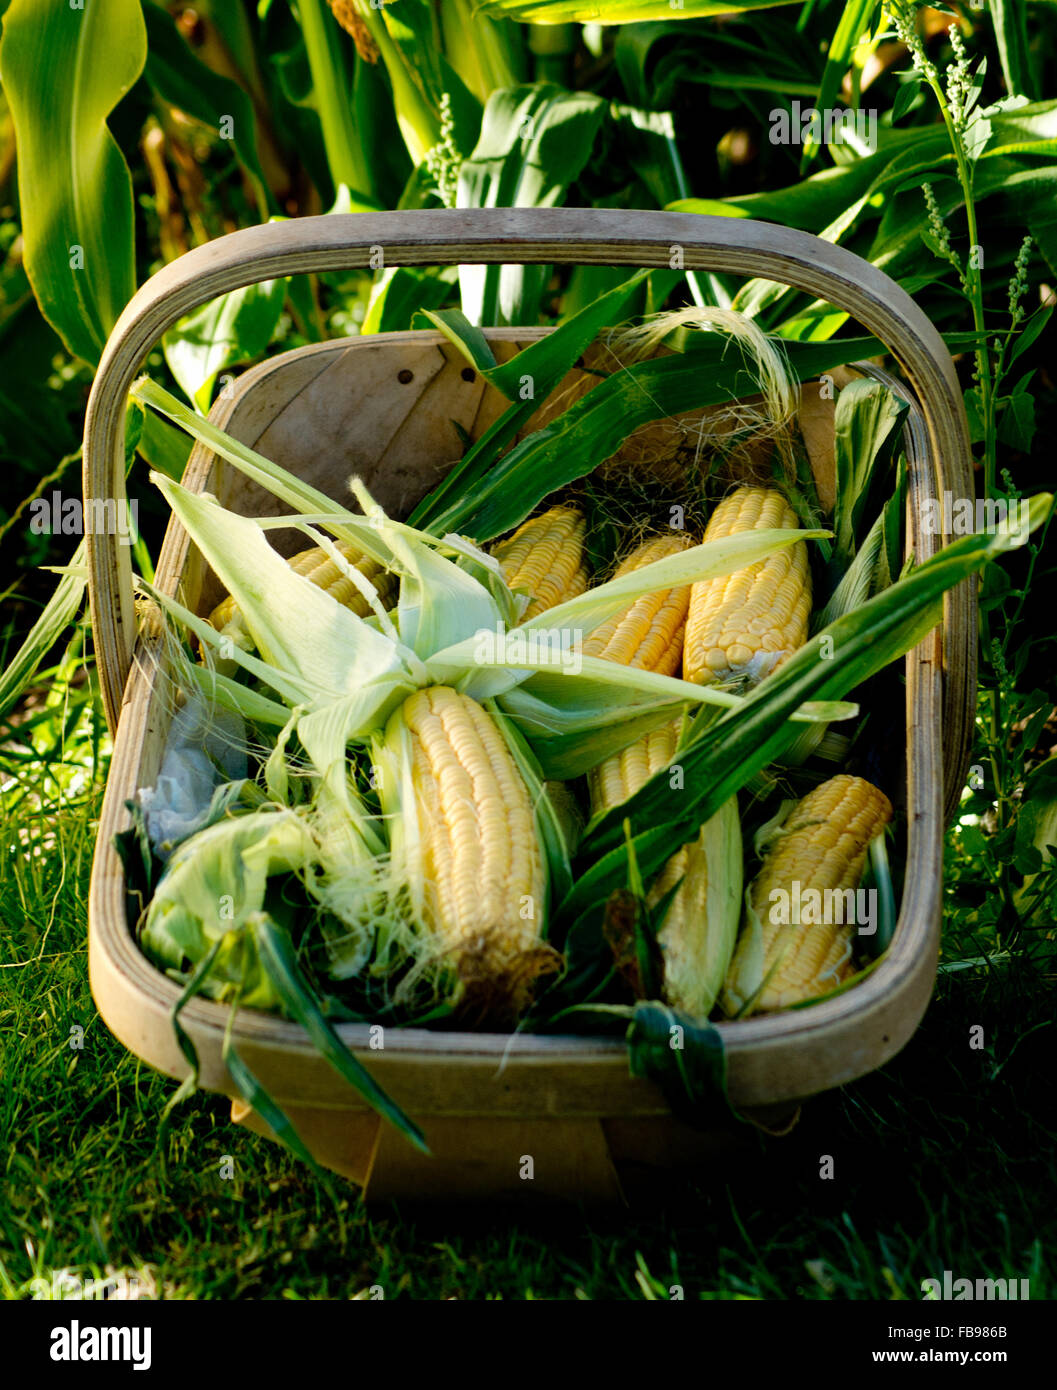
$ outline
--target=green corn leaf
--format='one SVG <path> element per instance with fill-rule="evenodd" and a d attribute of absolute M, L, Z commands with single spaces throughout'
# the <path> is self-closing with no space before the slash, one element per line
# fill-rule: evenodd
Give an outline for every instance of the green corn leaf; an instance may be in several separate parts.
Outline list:
<path fill-rule="evenodd" d="M 223 659 L 233 660 L 238 666 L 266 684 L 292 706 L 310 703 L 317 689 L 293 673 L 274 667 L 236 645 L 228 652 L 223 636 L 206 619 L 197 615 L 146 580 L 139 578 L 135 586 L 154 600 L 163 611 L 180 623 L 197 638 L 203 650 L 208 647 Z M 204 691 L 212 692 L 215 688 L 217 701 L 226 708 L 240 709 L 239 690 L 247 690 L 246 717 L 282 727 L 289 717 L 289 707 L 278 705 L 218 673 L 214 674 L 205 667 L 199 674 L 191 664 L 186 672 Z"/>
<path fill-rule="evenodd" d="M 476 13 L 491 18 L 510 18 L 524 23 L 555 24 L 578 22 L 612 25 L 656 21 L 673 21 L 729 15 L 794 3 L 794 0 L 751 0 L 747 3 L 730 3 L 726 0 L 685 0 L 677 7 L 673 7 L 671 0 L 480 0 Z"/>
<path fill-rule="evenodd" d="M 663 21 L 626 25 L 618 29 L 613 47 L 614 60 L 626 98 L 640 106 L 661 109 L 672 107 L 684 83 L 692 82 L 741 90 L 755 90 L 814 98 L 818 84 L 804 79 L 817 65 L 817 52 L 785 16 L 777 16 L 769 28 L 773 41 L 761 47 L 750 25 L 734 23 L 729 25 L 691 24 L 675 29 Z M 654 58 L 653 48 L 663 43 L 663 56 Z"/>
<path fill-rule="evenodd" d="M 497 704 L 530 745 L 546 779 L 565 782 L 582 775 L 641 736 L 668 722 L 680 707 L 667 699 L 651 703 L 644 698 L 630 699 L 626 690 L 617 702 L 609 685 L 578 681 L 572 690 L 565 677 L 539 673 L 503 695 Z"/>
<path fill-rule="evenodd" d="M 843 574 L 852 560 L 859 543 L 862 519 L 875 473 L 875 463 L 887 445 L 898 437 L 896 432 L 907 411 L 907 405 L 879 382 L 862 379 L 851 383 L 839 392 L 835 413 L 835 457 L 837 501 L 834 516 L 835 544 L 829 567 L 833 574 Z"/>
<path fill-rule="evenodd" d="M 170 1019 L 178 1045 L 191 1070 L 167 1101 L 161 1113 L 159 1124 L 158 1145 L 163 1151 L 171 1117 L 174 1110 L 197 1091 L 199 1079 L 199 1059 L 192 1040 L 180 1022 L 180 1014 L 188 1002 L 201 992 L 212 970 L 223 943 L 218 940 L 195 969 L 172 1010 Z"/>
<path fill-rule="evenodd" d="M 137 932 L 143 951 L 160 967 L 180 972 L 188 961 L 195 970 L 219 942 L 220 949 L 211 967 L 210 994 L 221 995 L 238 983 L 243 1003 L 261 1009 L 275 1008 L 276 994 L 267 976 L 263 975 L 247 930 L 264 903 L 269 878 L 276 874 L 302 871 L 315 860 L 315 844 L 307 825 L 294 811 L 285 809 L 252 811 L 216 823 L 189 836 L 172 852 Z M 231 918 L 220 916 L 227 897 Z"/>
<path fill-rule="evenodd" d="M 634 848 L 626 829 L 627 895 L 616 895 L 607 908 L 620 904 L 624 910 L 617 915 L 626 918 L 630 909 L 633 944 L 634 974 L 628 982 L 632 984 L 636 997 L 650 999 L 659 995 L 663 968 L 660 949 L 657 941 L 656 924 L 661 921 L 680 884 L 675 884 L 669 894 L 658 904 L 656 917 L 646 904 L 646 887 L 640 872 Z M 620 972 L 628 979 L 626 969 Z"/>
<path fill-rule="evenodd" d="M 255 40 L 254 26 L 246 7 L 228 4 L 228 0 L 196 0 L 196 11 L 212 24 L 246 87 L 263 99 L 265 94 L 261 84 Z M 266 18 L 264 4 L 261 8 L 260 19 Z"/>
<path fill-rule="evenodd" d="M 387 69 L 383 63 L 373 63 L 357 57 L 354 65 L 352 118 L 361 149 L 368 154 L 365 163 L 369 183 L 360 194 L 362 201 L 370 201 L 379 209 L 396 208 L 406 185 L 415 168 L 402 138 Z M 385 159 L 372 157 L 373 152 L 383 151 Z M 423 174 L 428 173 L 424 165 L 419 165 Z"/>
<path fill-rule="evenodd" d="M 14 0 L 4 18 L 0 60 L 5 94 L 14 120 L 18 152 L 18 178 L 26 270 L 41 311 L 73 354 L 95 363 L 116 320 L 136 289 L 133 195 L 130 171 L 107 125 L 107 117 L 140 77 L 148 49 L 140 0 L 114 0 L 73 9 L 67 0 Z"/>
<path fill-rule="evenodd" d="M 902 532 L 906 498 L 908 469 L 905 456 L 901 454 L 897 460 L 896 486 L 891 497 L 887 499 L 882 510 L 881 522 L 884 539 L 875 576 L 873 592 L 878 592 L 892 583 L 899 575 L 902 562 Z"/>
<path fill-rule="evenodd" d="M 497 366 L 496 360 L 486 337 L 481 329 L 470 321 L 460 309 L 451 309 L 432 312 L 423 306 L 422 314 L 463 353 L 474 368 L 484 374 L 492 372 Z"/>
<path fill-rule="evenodd" d="M 178 31 L 173 17 L 154 5 L 143 6 L 148 42 L 148 51 L 144 77 L 160 100 L 229 138 L 240 162 L 252 181 L 260 217 L 266 219 L 269 211 L 267 186 L 257 151 L 255 112 L 249 95 L 234 81 L 217 73 L 198 60 Z M 231 126 L 220 127 L 225 118 Z"/>
<path fill-rule="evenodd" d="M 602 328 L 618 323 L 649 272 L 640 270 L 537 342 L 529 345 L 506 364 L 484 371 L 487 381 L 514 403 L 484 434 L 447 476 L 411 513 L 410 522 L 414 525 L 434 530 L 434 522 L 466 496 L 480 477 L 497 462 L 500 453 L 561 381 Z M 446 315 L 438 326 L 474 361 L 473 327 L 464 316 Z"/>
<path fill-rule="evenodd" d="M 1020 0 L 992 0 L 990 7 L 1006 90 L 1009 95 L 1020 94 L 1033 101 L 1037 95 L 1037 85 L 1033 69 L 1027 31 L 1027 4 Z"/>
<path fill-rule="evenodd" d="M 401 570 L 397 615 L 401 642 L 423 661 L 480 630 L 496 631 L 510 615 L 510 606 L 501 607 L 492 593 L 474 575 L 433 550 L 403 524 L 391 522 L 379 513 L 374 518 L 379 535 L 390 548 Z M 371 499 L 357 491 L 357 495 L 368 511 Z"/>
<path fill-rule="evenodd" d="M 869 873 L 867 884 L 877 890 L 878 920 L 875 935 L 867 939 L 870 953 L 875 958 L 883 954 L 890 944 L 894 936 L 897 918 L 897 910 L 887 850 L 886 835 L 882 832 L 872 840 L 869 849 Z"/>
<path fill-rule="evenodd" d="M 481 104 L 444 53 L 444 37 L 436 10 L 427 0 L 401 0 L 400 5 L 359 4 L 359 12 L 378 48 L 391 85 L 397 121 L 413 165 L 420 166 L 427 152 L 441 141 L 441 97 L 448 95 L 455 147 L 464 155 L 471 149 L 481 127 Z M 477 36 L 471 32 L 462 39 L 466 47 L 475 45 Z"/>
<path fill-rule="evenodd" d="M 252 1107 L 269 1126 L 282 1143 L 316 1173 L 329 1188 L 329 1178 L 320 1168 L 286 1115 L 237 1053 L 231 1037 L 232 1026 L 238 1007 L 236 1002 L 232 1007 L 225 1030 L 222 1047 L 222 1058 L 230 1076 L 244 1102 Z"/>
<path fill-rule="evenodd" d="M 668 960 L 666 997 L 699 1019 L 707 1019 L 716 1003 L 734 953 L 742 911 L 744 857 L 737 796 L 729 798 L 701 828 L 690 853 L 703 855 L 706 871 L 705 901 L 700 912 L 695 912 L 681 925 L 679 943 L 669 942 L 669 950 L 676 949 L 678 954 Z M 665 918 L 659 913 L 656 920 L 663 923 Z M 678 750 L 672 762 L 679 764 Z"/>
<path fill-rule="evenodd" d="M 759 390 L 737 353 L 731 352 L 725 335 L 699 334 L 692 351 L 637 363 L 613 373 L 545 428 L 534 432 L 503 456 L 466 495 L 433 520 L 430 529 L 471 534 L 481 544 L 516 527 L 551 492 L 587 474 L 612 455 L 635 428 L 655 419 L 730 400 Z M 836 365 L 874 354 L 880 349 L 874 338 L 858 338 L 829 343 L 788 344 L 787 354 L 791 370 L 800 380 L 808 379 Z"/>
<path fill-rule="evenodd" d="M 370 189 L 369 164 L 353 120 L 354 107 L 347 54 L 349 46 L 339 26 L 323 0 L 300 0 L 297 10 L 311 76 L 315 108 L 319 116 L 326 157 L 335 186 L 345 185 L 359 194 Z"/>
<path fill-rule="evenodd" d="M 826 61 L 814 106 L 821 112 L 832 108 L 850 64 L 852 54 L 862 36 L 870 31 L 876 11 L 879 7 L 878 0 L 852 0 L 844 5 L 837 27 L 827 51 Z M 804 148 L 801 164 L 801 175 L 822 146 L 807 141 Z"/>
<path fill-rule="evenodd" d="M 761 529 L 710 540 L 666 556 L 606 581 L 575 597 L 564 601 L 525 621 L 511 635 L 539 631 L 564 630 L 589 632 L 639 597 L 687 584 L 723 577 L 800 542 L 827 539 L 831 532 L 791 528 Z"/>
<path fill-rule="evenodd" d="M 192 447 L 190 440 L 167 421 L 152 412 L 145 412 L 141 434 L 137 443 L 137 451 L 152 468 L 177 482 L 183 477 Z"/>
<path fill-rule="evenodd" d="M 525 78 L 525 31 L 513 25 L 486 19 L 480 13 L 474 0 L 446 0 L 439 8 L 445 54 L 467 87 L 483 105 L 494 90 L 514 85 Z"/>
<path fill-rule="evenodd" d="M 607 106 L 601 99 L 588 92 L 568 92 L 552 84 L 536 84 L 493 91 L 485 107 L 479 142 L 459 170 L 456 206 L 460 208 L 509 207 L 553 207 L 563 203 L 567 190 L 586 165 Z M 511 266 L 460 266 L 463 311 L 471 322 L 482 326 L 533 325 L 538 321 L 549 268 L 535 265 Z"/>
<path fill-rule="evenodd" d="M 889 223 L 867 256 L 879 264 L 912 251 L 927 220 L 920 194 L 920 180 L 954 172 L 954 159 L 945 130 L 930 128 L 886 132 L 883 145 L 875 154 L 821 171 L 785 189 L 721 199 L 688 198 L 668 205 L 670 210 L 776 221 L 838 241 L 855 222 L 890 215 L 899 189 L 909 189 L 917 211 L 897 245 L 890 245 Z M 973 192 L 978 200 L 1016 187 L 1022 210 L 1034 215 L 1034 196 L 1018 179 L 1037 181 L 1039 217 L 1053 206 L 1052 178 L 1057 140 L 1057 100 L 998 110 L 990 107 L 991 141 L 977 162 Z M 952 190 L 949 200 L 952 208 L 961 196 Z M 941 200 L 941 213 L 949 211 Z"/>
<path fill-rule="evenodd" d="M 854 611 L 868 599 L 875 588 L 876 571 L 883 552 L 884 531 L 882 526 L 884 514 L 878 517 L 855 554 L 854 558 L 844 571 L 838 583 L 821 612 L 812 616 L 811 625 L 812 632 L 823 629 L 837 618 Z"/>
<path fill-rule="evenodd" d="M 593 681 L 582 676 L 572 681 L 565 675 L 543 669 L 497 697 L 501 707 L 523 732 L 548 779 L 563 781 L 580 775 L 675 715 L 684 701 L 678 686 L 651 695 L 601 680 Z M 799 724 L 807 722 L 813 727 L 857 716 L 858 706 L 845 701 L 809 702 L 789 716 Z M 718 690 L 700 697 L 700 702 L 714 708 L 736 708 L 742 697 Z M 466 693 L 473 693 L 474 685 L 469 683 Z"/>
<path fill-rule="evenodd" d="M 0 717 L 6 714 L 20 698 L 47 654 L 74 620 L 81 606 L 87 582 L 86 566 L 87 562 L 86 542 L 82 539 L 43 611 L 0 677 Z"/>
<path fill-rule="evenodd" d="M 629 164 L 648 189 L 659 206 L 690 196 L 690 190 L 676 142 L 673 114 L 669 111 L 644 110 L 637 107 L 614 103 L 610 109 L 610 116 L 625 151 Z"/>
<path fill-rule="evenodd" d="M 220 296 L 181 319 L 163 338 L 163 352 L 171 372 L 188 397 L 203 414 L 207 413 L 217 376 L 228 367 L 254 359 L 263 353 L 273 337 L 281 315 L 286 293 L 286 279 L 259 282 Z"/>
<path fill-rule="evenodd" d="M 223 938 L 215 941 L 205 956 L 196 966 L 171 1011 L 170 1020 L 181 1051 L 191 1068 L 191 1073 L 184 1085 L 189 1083 L 187 1094 L 197 1086 L 199 1071 L 199 1059 L 192 1040 L 180 1022 L 180 1015 L 187 1004 L 200 993 L 214 967 L 218 955 L 223 944 Z M 174 1096 L 165 1109 L 170 1109 L 178 1100 Z"/>
<path fill-rule="evenodd" d="M 342 1077 L 359 1092 L 378 1113 L 401 1132 L 417 1150 L 428 1155 L 429 1151 L 422 1131 L 383 1090 L 345 1044 L 324 1016 L 301 976 L 288 939 L 265 914 L 257 915 L 253 930 L 265 968 L 283 1005 L 294 1019 L 302 1024 L 319 1052 Z"/>
<path fill-rule="evenodd" d="M 933 170 L 949 152 L 949 142 L 944 132 L 917 131 L 893 132 L 883 149 L 866 158 L 821 171 L 785 189 L 718 199 L 688 198 L 669 204 L 669 210 L 732 217 L 744 217 L 773 221 L 819 234 L 828 226 L 839 225 L 853 206 L 860 211 L 870 206 L 869 199 L 914 172 Z"/>
<path fill-rule="evenodd" d="M 570 269 L 558 311 L 557 323 L 563 324 L 621 284 L 625 280 L 626 267 L 590 265 L 574 265 Z M 637 317 L 641 314 L 656 312 L 666 301 L 672 292 L 686 277 L 683 271 L 661 271 L 654 268 L 642 292 L 631 300 L 625 319 Z M 608 206 L 606 202 L 600 199 L 598 206 Z"/>
<path fill-rule="evenodd" d="M 319 705 L 388 677 L 398 679 L 403 671 L 402 649 L 310 581 L 298 575 L 267 541 L 257 522 L 226 510 L 208 495 L 197 495 L 157 474 L 152 476 L 172 510 L 237 603 L 248 631 L 267 665 L 286 675 L 301 690 L 304 703 Z M 244 665 L 250 659 L 237 651 L 233 657 Z"/>
<path fill-rule="evenodd" d="M 927 230 L 927 212 L 919 189 L 923 178 L 933 179 L 943 216 L 951 215 L 960 204 L 961 192 L 941 176 L 954 173 L 954 159 L 945 133 L 928 126 L 922 130 L 887 132 L 878 153 L 816 174 L 787 189 L 721 200 L 683 199 L 669 205 L 671 210 L 762 218 L 802 228 L 835 242 L 844 241 L 851 228 L 871 223 L 879 229 L 872 241 L 857 249 L 871 261 L 897 277 L 919 252 L 921 234 Z M 1054 103 L 1040 103 L 995 115 L 990 108 L 991 137 L 976 163 L 974 193 L 978 205 L 993 194 L 1014 197 L 1033 234 L 1038 224 L 1045 238 L 1048 217 L 1052 217 L 1054 172 Z M 798 291 L 755 279 L 739 291 L 738 307 L 755 314 L 767 309 L 770 315 L 797 301 Z M 1018 125 L 1016 116 L 1028 112 Z"/>
<path fill-rule="evenodd" d="M 201 663 L 189 663 L 187 673 L 194 681 L 204 698 L 221 708 L 242 715 L 247 721 L 282 730 L 291 716 L 289 707 L 271 700 L 253 688 Z"/>
<path fill-rule="evenodd" d="M 662 207 L 675 200 L 689 196 L 690 188 L 676 139 L 673 113 L 614 103 L 609 107 L 609 118 L 615 132 L 618 157 L 624 158 L 647 189 L 655 203 Z M 696 303 L 730 305 L 733 296 L 725 280 L 709 271 L 680 271 Z M 600 268 L 580 267 L 582 271 Z"/>
<path fill-rule="evenodd" d="M 715 1126 L 717 1119 L 731 1114 L 726 1094 L 727 1072 L 722 1036 L 715 1027 L 656 1001 L 642 1001 L 634 1007 L 626 1036 L 631 1074 L 651 1080 L 661 1089 L 674 1114 L 693 1127 L 709 1129 Z"/>
<path fill-rule="evenodd" d="M 511 401 L 524 400 L 524 382 L 529 382 L 535 410 L 562 381 L 567 372 L 604 327 L 616 324 L 625 312 L 627 305 L 651 273 L 648 269 L 635 272 L 621 284 L 549 334 L 526 347 L 511 360 L 496 367 L 489 376 L 489 381 Z"/>

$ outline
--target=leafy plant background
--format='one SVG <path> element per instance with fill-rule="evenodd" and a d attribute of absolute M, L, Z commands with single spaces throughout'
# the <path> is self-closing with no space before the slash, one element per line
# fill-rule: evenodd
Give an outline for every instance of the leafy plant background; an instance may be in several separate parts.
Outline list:
<path fill-rule="evenodd" d="M 880 266 L 914 295 L 944 332 L 976 334 L 974 350 L 958 354 L 982 494 L 1009 500 L 1053 485 L 1048 445 L 1057 424 L 1050 316 L 1057 279 L 1057 9 L 1049 2 L 929 7 L 817 0 L 775 6 L 623 0 L 602 7 L 563 0 L 397 0 L 378 11 L 364 0 L 105 0 L 0 0 L 0 536 L 3 542 L 0 704 L 0 1004 L 6 1047 L 0 1131 L 36 1158 L 9 1171 L 0 1217 L 0 1278 L 16 1297 L 47 1269 L 150 1263 L 170 1291 L 348 1296 L 359 1286 L 330 1269 L 318 1233 L 334 1217 L 304 1172 L 227 1128 L 217 1103 L 199 1099 L 163 1140 L 193 1198 L 182 1217 L 172 1180 L 153 1173 L 154 1119 L 164 1092 L 106 1037 L 86 992 L 83 907 L 93 830 L 110 750 L 95 691 L 77 537 L 31 526 L 34 500 L 77 497 L 83 408 L 102 345 L 134 287 L 191 246 L 267 218 L 402 207 L 548 205 L 655 207 L 781 222 L 841 243 Z M 821 1195 L 808 1140 L 791 1141 L 807 1230 L 785 1239 L 781 1211 L 751 1197 L 747 1177 L 717 1195 L 690 1186 L 644 1257 L 634 1229 L 621 1236 L 619 1269 L 592 1236 L 563 1253 L 523 1232 L 507 1248 L 465 1223 L 432 1261 L 411 1259 L 411 1232 L 398 1216 L 380 1233 L 360 1213 L 342 1239 L 384 1246 L 392 1280 L 425 1297 L 438 1287 L 486 1297 L 489 1283 L 514 1295 L 661 1297 L 691 1269 L 702 1296 L 916 1297 L 919 1279 L 956 1268 L 1028 1276 L 1052 1214 L 1032 1195 L 1053 1173 L 1053 1136 L 1034 1115 L 1033 1077 L 1052 1068 L 1057 752 L 1052 605 L 1055 543 L 1050 530 L 988 572 L 981 596 L 981 683 L 973 771 L 946 848 L 945 931 L 938 1000 L 915 1044 L 879 1076 L 817 1106 L 808 1130 L 861 1156 L 859 1174 Z M 419 309 L 461 308 L 473 324 L 559 322 L 620 282 L 609 268 L 465 267 L 299 276 L 231 294 L 188 317 L 153 352 L 149 370 L 205 412 L 227 374 L 278 351 L 337 336 L 410 328 Z M 651 277 L 636 306 L 734 303 L 779 336 L 808 343 L 855 334 L 840 312 L 778 285 L 679 271 Z M 289 1274 L 223 1276 L 190 1250 L 190 1233 L 221 1250 L 240 1228 L 247 1184 L 271 1182 L 298 1252 Z M 130 492 L 139 504 L 135 562 L 148 575 L 166 523 L 143 462 L 179 477 L 188 452 L 183 436 L 152 418 L 129 452 Z M 876 114 L 877 144 L 775 143 L 778 114 L 815 106 Z M 864 1191 L 865 1154 L 910 1112 L 922 1136 L 920 1158 L 881 1198 Z M 978 1244 L 941 1213 L 986 1172 L 1001 1194 L 977 1220 Z M 97 1137 L 126 1132 L 130 1102 L 139 1120 L 120 1182 L 106 1167 Z M 159 1218 L 158 1237 L 111 1215 L 128 1184 Z M 687 1212 L 710 1222 L 712 1261 L 687 1248 Z M 237 1192 L 199 1153 L 239 1152 Z M 943 1155 L 967 1126 L 977 1138 L 944 1178 Z M 67 1047 L 69 1019 L 91 1029 L 94 1054 Z M 925 1039 L 940 1039 L 945 1055 L 922 1068 Z M 108 1093 L 87 1122 L 76 1099 Z M 964 1036 L 978 1022 L 987 1046 L 970 1051 Z M 81 1178 L 71 1199 L 69 1165 L 79 1152 Z M 51 1208 L 72 1216 L 59 1235 Z"/>

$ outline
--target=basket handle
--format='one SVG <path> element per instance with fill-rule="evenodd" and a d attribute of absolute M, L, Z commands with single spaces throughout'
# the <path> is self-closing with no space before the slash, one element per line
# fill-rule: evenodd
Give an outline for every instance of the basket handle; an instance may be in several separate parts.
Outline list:
<path fill-rule="evenodd" d="M 127 393 L 152 347 L 179 318 L 225 292 L 279 276 L 370 266 L 565 263 L 706 270 L 770 279 L 816 296 L 851 314 L 893 354 L 922 405 L 935 486 L 955 499 L 974 496 L 969 439 L 962 398 L 951 357 L 937 330 L 913 300 L 883 272 L 849 251 L 807 233 L 755 221 L 670 212 L 550 207 L 546 209 L 449 209 L 315 216 L 243 229 L 196 248 L 168 265 L 143 285 L 124 310 L 105 347 L 88 403 L 83 453 L 83 485 L 87 516 L 93 499 L 124 500 L 124 428 Z M 111 732 L 116 729 L 136 635 L 129 551 L 114 534 L 87 535 L 92 622 L 104 707 Z M 968 763 L 975 693 L 976 585 L 971 579 L 946 594 L 944 620 L 944 765 L 947 811 L 955 807 Z M 916 552 L 923 559 L 935 548 L 935 539 L 911 532 Z"/>

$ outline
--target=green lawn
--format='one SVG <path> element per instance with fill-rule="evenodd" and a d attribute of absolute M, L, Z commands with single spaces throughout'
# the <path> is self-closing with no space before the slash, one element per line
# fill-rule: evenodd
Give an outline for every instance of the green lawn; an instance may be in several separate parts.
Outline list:
<path fill-rule="evenodd" d="M 76 805 L 49 823 L 39 856 L 17 854 L 11 824 L 0 892 L 0 1148 L 5 1166 L 0 1214 L 0 1279 L 7 1297 L 30 1295 L 33 1281 L 67 1269 L 88 1279 L 123 1270 L 164 1298 L 366 1298 L 379 1286 L 387 1297 L 479 1299 L 663 1299 L 678 1284 L 687 1298 L 918 1299 L 921 1280 L 952 1269 L 955 1277 L 1029 1278 L 1032 1299 L 1054 1297 L 1054 1279 L 1043 1263 L 1055 1230 L 1054 1037 L 1052 983 L 1024 958 L 1001 970 L 943 973 L 936 998 L 912 1044 L 882 1072 L 810 1104 L 790 1137 L 772 1140 L 747 1130 L 724 1163 L 640 1196 L 630 1212 L 386 1206 L 364 1210 L 353 1185 L 334 1180 L 338 1205 L 312 1174 L 280 1149 L 229 1123 L 225 1101 L 200 1095 L 177 1111 L 162 1145 L 158 1117 L 174 1085 L 141 1065 L 110 1036 L 95 1010 L 87 983 L 86 898 L 93 835 Z M 976 951 L 954 931 L 947 945 L 951 958 Z M 834 1178 L 820 1179 L 820 1158 L 833 1156 Z M 984 1048 L 971 1047 L 973 1026 L 982 1025 Z M 234 1178 L 220 1176 L 227 1155 L 234 1159 Z"/>

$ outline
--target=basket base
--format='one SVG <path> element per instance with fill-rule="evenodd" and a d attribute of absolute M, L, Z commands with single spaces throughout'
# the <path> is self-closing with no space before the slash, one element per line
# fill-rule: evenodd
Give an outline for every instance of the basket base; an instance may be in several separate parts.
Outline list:
<path fill-rule="evenodd" d="M 623 1205 L 642 1188 L 643 1175 L 652 1175 L 654 1192 L 657 1170 L 704 1165 L 743 1151 L 753 1141 L 749 1125 L 698 1133 L 670 1117 L 616 1119 L 431 1117 L 421 1123 L 431 1154 L 421 1155 L 391 1126 L 372 1113 L 314 1107 L 285 1106 L 286 1114 L 318 1164 L 362 1186 L 364 1201 L 571 1201 L 599 1205 Z M 789 1131 L 800 1109 L 778 1105 L 746 1116 L 771 1135 Z M 231 1106 L 232 1120 L 274 1141 L 277 1136 L 253 1109 L 237 1099 Z"/>
<path fill-rule="evenodd" d="M 545 1119 L 508 1120 L 479 1117 L 432 1117 L 422 1125 L 431 1154 L 419 1154 L 392 1125 L 369 1113 L 285 1106 L 285 1113 L 318 1163 L 362 1186 L 366 1202 L 396 1199 L 474 1201 L 560 1199 L 622 1204 L 624 1198 L 601 1121 L 595 1120 Z M 232 1101 L 232 1120 L 275 1141 L 275 1133 L 251 1108 L 239 1101 Z"/>

